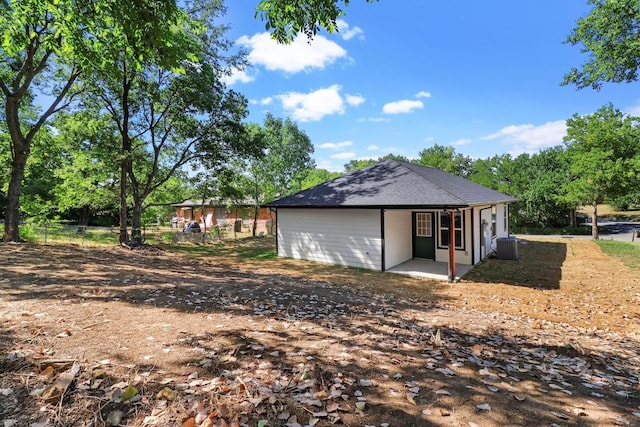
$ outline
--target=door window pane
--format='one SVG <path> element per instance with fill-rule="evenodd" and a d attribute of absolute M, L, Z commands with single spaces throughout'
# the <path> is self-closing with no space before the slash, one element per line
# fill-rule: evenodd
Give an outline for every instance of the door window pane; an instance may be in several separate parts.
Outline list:
<path fill-rule="evenodd" d="M 419 237 L 432 237 L 432 215 L 428 213 L 416 213 L 416 235 Z"/>

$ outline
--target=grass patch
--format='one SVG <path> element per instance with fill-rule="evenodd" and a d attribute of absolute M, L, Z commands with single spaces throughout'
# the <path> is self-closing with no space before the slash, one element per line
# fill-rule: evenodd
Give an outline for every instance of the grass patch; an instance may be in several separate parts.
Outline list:
<path fill-rule="evenodd" d="M 526 241 L 518 245 L 518 254 L 521 261 L 509 261 L 492 258 L 478 265 L 465 276 L 462 280 L 483 283 L 500 283 L 544 289 L 558 289 L 561 276 L 562 265 L 567 257 L 568 243 L 552 241 Z"/>
<path fill-rule="evenodd" d="M 265 259 L 272 259 L 277 257 L 275 246 L 275 238 L 271 237 L 249 237 L 233 240 L 226 240 L 214 242 L 210 244 L 193 244 L 165 245 L 165 249 L 178 253 L 194 256 L 219 257 L 228 258 L 238 260 Z"/>
<path fill-rule="evenodd" d="M 620 260 L 627 266 L 634 269 L 640 269 L 640 244 L 620 241 L 604 240 L 599 240 L 594 242 L 600 247 L 603 252 L 612 257 Z"/>

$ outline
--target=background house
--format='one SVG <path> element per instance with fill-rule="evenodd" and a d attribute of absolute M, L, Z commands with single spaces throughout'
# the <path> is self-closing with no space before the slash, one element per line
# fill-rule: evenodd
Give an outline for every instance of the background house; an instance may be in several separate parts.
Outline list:
<path fill-rule="evenodd" d="M 270 203 L 265 206 L 277 209 L 277 253 L 281 256 L 384 271 L 413 259 L 423 259 L 435 262 L 449 262 L 451 255 L 455 256 L 453 263 L 472 266 L 484 259 L 495 249 L 496 239 L 509 236 L 509 203 L 516 201 L 511 197 L 443 171 L 395 160 L 386 160 L 363 169 Z M 449 250 L 449 244 L 453 236 L 455 250 Z"/>
<path fill-rule="evenodd" d="M 208 229 L 215 225 L 233 227 L 239 220 L 241 225 L 242 231 L 250 231 L 253 224 L 255 210 L 255 206 L 250 202 L 232 203 L 229 201 L 211 199 L 209 200 L 187 200 L 171 205 L 175 207 L 175 222 L 177 227 L 181 229 L 184 224 L 189 221 L 196 221 Z M 258 213 L 258 220 L 256 233 L 270 234 L 272 231 L 272 225 L 275 220 L 275 212 L 265 207 L 260 207 Z"/>

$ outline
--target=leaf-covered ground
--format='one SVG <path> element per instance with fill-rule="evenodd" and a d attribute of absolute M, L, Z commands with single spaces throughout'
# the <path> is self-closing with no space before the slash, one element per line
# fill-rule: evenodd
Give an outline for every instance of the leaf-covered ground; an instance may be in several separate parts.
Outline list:
<path fill-rule="evenodd" d="M 246 258 L 228 253 L 229 246 L 197 250 L 196 258 L 155 249 L 135 250 L 59 246 L 0 245 L 0 426 L 15 426 L 323 426 L 336 425 L 359 426 L 591 426 L 640 424 L 640 280 L 638 272 L 608 258 L 590 240 L 534 240 L 521 248 L 522 262 L 488 261 L 459 284 L 447 284 L 260 256 Z M 249 244 L 233 246 L 240 253 L 254 250 Z"/>

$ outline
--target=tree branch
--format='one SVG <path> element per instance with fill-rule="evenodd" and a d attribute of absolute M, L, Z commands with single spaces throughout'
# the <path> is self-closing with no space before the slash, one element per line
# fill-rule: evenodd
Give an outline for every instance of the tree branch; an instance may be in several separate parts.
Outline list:
<path fill-rule="evenodd" d="M 46 121 L 49 117 L 57 111 L 57 107 L 62 101 L 65 97 L 73 85 L 80 73 L 78 69 L 73 69 L 69 78 L 63 87 L 49 107 L 40 117 L 37 122 L 33 125 L 28 133 L 25 138 L 27 141 L 31 141 L 35 135 Z"/>

